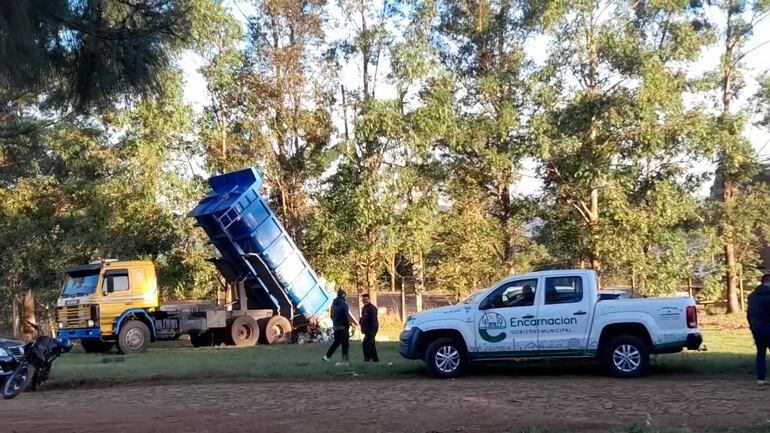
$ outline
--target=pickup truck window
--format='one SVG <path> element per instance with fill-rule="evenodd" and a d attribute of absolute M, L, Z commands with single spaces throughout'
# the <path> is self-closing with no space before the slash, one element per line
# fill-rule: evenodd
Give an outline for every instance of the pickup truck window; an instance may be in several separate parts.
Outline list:
<path fill-rule="evenodd" d="M 528 279 L 505 283 L 493 291 L 488 300 L 492 308 L 503 308 L 529 306 L 534 305 L 537 283 L 537 279 Z"/>
<path fill-rule="evenodd" d="M 571 276 L 567 277 L 558 277 L 546 278 L 545 285 L 545 305 L 559 304 L 576 303 L 583 301 L 583 295 L 582 278 L 577 276 Z"/>

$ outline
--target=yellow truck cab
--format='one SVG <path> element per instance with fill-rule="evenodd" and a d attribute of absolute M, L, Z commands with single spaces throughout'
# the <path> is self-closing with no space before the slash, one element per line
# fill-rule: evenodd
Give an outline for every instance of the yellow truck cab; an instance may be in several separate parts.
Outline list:
<path fill-rule="evenodd" d="M 154 338 L 154 324 L 149 312 L 158 307 L 158 289 L 154 264 L 149 261 L 127 261 L 105 260 L 84 265 L 69 267 L 62 292 L 57 301 L 57 321 L 60 336 L 80 340 L 86 352 L 98 352 L 107 351 L 117 342 L 120 350 L 125 353 L 143 351 Z M 119 339 L 121 331 L 124 335 Z"/>

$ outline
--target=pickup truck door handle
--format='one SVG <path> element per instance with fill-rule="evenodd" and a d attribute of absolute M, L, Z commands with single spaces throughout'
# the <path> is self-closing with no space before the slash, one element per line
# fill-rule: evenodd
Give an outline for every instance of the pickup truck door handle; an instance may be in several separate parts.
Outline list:
<path fill-rule="evenodd" d="M 536 316 L 532 315 L 526 315 L 521 317 L 523 318 L 521 319 L 532 319 Z"/>
<path fill-rule="evenodd" d="M 576 311 L 578 312 L 574 312 L 573 315 L 584 315 L 588 314 L 584 311 Z"/>

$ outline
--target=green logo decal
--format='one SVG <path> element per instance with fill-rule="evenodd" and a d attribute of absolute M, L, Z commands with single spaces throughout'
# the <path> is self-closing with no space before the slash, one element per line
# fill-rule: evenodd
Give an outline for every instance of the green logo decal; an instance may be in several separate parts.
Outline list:
<path fill-rule="evenodd" d="M 481 318 L 479 322 L 479 331 L 481 338 L 488 342 L 494 343 L 498 343 L 506 338 L 506 332 L 501 332 L 496 335 L 490 334 L 490 331 L 502 330 L 506 328 L 506 321 L 500 314 L 493 312 L 486 312 Z"/>

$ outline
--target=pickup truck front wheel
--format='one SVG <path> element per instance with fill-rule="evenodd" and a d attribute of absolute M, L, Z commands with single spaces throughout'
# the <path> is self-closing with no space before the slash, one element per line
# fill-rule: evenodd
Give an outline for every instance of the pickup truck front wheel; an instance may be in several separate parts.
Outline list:
<path fill-rule="evenodd" d="M 428 369 L 432 375 L 438 378 L 452 378 L 460 376 L 467 366 L 467 361 L 463 347 L 456 339 L 449 337 L 441 337 L 430 343 L 427 349 L 425 362 Z"/>
<path fill-rule="evenodd" d="M 643 376 L 646 372 L 649 366 L 649 348 L 643 341 L 636 337 L 630 336 L 618 336 L 613 339 L 607 347 L 605 354 L 605 360 L 610 370 L 616 377 L 623 378 L 634 378 Z"/>

